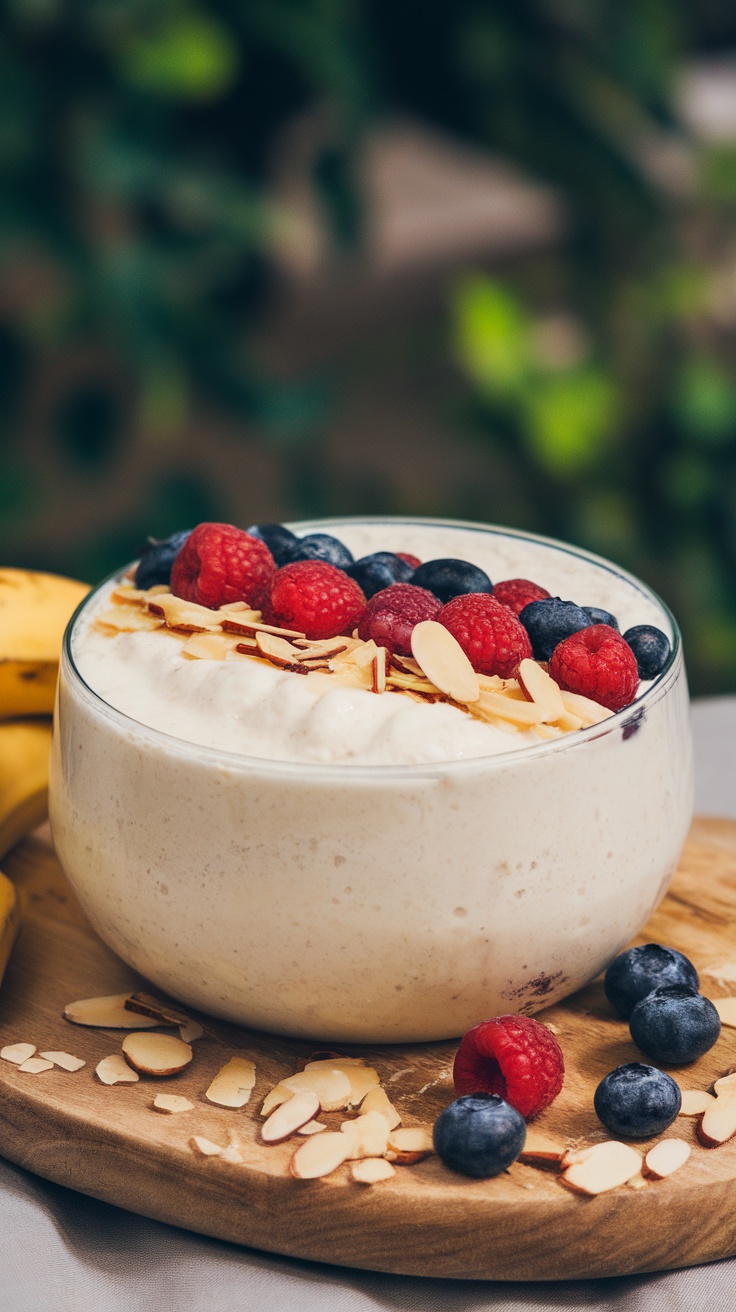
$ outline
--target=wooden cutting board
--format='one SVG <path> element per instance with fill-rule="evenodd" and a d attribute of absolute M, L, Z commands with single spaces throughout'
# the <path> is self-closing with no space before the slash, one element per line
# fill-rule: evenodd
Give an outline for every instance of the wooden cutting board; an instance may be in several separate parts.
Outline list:
<path fill-rule="evenodd" d="M 347 1165 L 322 1181 L 296 1181 L 287 1170 L 295 1141 L 272 1147 L 260 1143 L 258 1110 L 268 1089 L 308 1058 L 311 1045 L 245 1030 L 200 1017 L 207 1028 L 188 1070 L 173 1078 L 105 1088 L 93 1074 L 99 1058 L 119 1050 L 123 1032 L 83 1029 L 63 1021 L 61 1011 L 68 1001 L 140 987 L 139 979 L 104 947 L 86 924 L 48 844 L 37 836 L 18 847 L 3 864 L 20 892 L 25 924 L 0 992 L 0 1046 L 20 1040 L 82 1056 L 88 1064 L 75 1075 L 56 1069 L 34 1076 L 0 1060 L 0 1151 L 6 1158 L 52 1180 L 138 1213 L 209 1235 L 286 1255 L 393 1273 L 514 1280 L 609 1276 L 686 1266 L 736 1254 L 736 1140 L 713 1151 L 697 1146 L 694 1119 L 681 1117 L 666 1133 L 693 1143 L 692 1156 L 678 1174 L 639 1190 L 624 1187 L 593 1199 L 573 1195 L 552 1174 L 517 1163 L 499 1178 L 476 1182 L 452 1174 L 433 1156 L 411 1167 L 401 1166 L 392 1180 L 369 1188 L 352 1182 Z M 670 944 L 689 954 L 701 971 L 703 991 L 713 998 L 736 992 L 736 822 L 697 820 L 670 893 L 639 939 Z M 539 1016 L 557 1028 L 568 1070 L 564 1091 L 537 1124 L 575 1144 L 607 1138 L 592 1109 L 592 1091 L 607 1070 L 638 1057 L 625 1023 L 612 1016 L 599 982 Z M 374 1066 L 407 1124 L 432 1120 L 452 1098 L 451 1067 L 455 1043 L 359 1049 Z M 258 1080 L 249 1106 L 239 1111 L 220 1109 L 203 1100 L 211 1078 L 233 1051 L 252 1055 Z M 673 1072 L 683 1088 L 704 1088 L 736 1063 L 736 1029 L 724 1029 L 714 1049 L 691 1067 Z M 188 1142 L 194 1132 L 225 1145 L 232 1130 L 240 1141 L 244 1164 L 232 1165 L 194 1153 Z M 183 1093 L 196 1104 L 189 1113 L 165 1117 L 150 1107 L 158 1091 Z M 338 1123 L 344 1112 L 324 1117 Z"/>

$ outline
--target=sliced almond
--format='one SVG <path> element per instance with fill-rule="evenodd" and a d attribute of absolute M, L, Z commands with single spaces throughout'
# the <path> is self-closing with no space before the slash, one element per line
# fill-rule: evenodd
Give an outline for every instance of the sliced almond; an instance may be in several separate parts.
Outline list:
<path fill-rule="evenodd" d="M 278 1083 L 269 1093 L 264 1100 L 260 1114 L 263 1118 L 269 1116 L 272 1111 L 293 1096 L 293 1091 L 286 1088 L 282 1083 Z"/>
<path fill-rule="evenodd" d="M 325 1123 L 314 1120 L 311 1120 L 299 1128 L 297 1133 L 302 1136 L 309 1136 L 326 1131 L 328 1127 Z"/>
<path fill-rule="evenodd" d="M 701 1144 L 708 1148 L 716 1148 L 732 1139 L 736 1133 L 736 1097 L 727 1096 L 723 1097 L 718 1096 L 712 1105 L 708 1107 L 697 1126 L 697 1136 Z"/>
<path fill-rule="evenodd" d="M 624 1184 L 633 1177 L 641 1173 L 642 1165 L 641 1155 L 628 1145 L 615 1141 L 607 1141 L 592 1146 L 575 1154 L 575 1159 L 562 1174 L 561 1179 L 564 1184 L 575 1191 L 593 1196 L 606 1192 Z"/>
<path fill-rule="evenodd" d="M 678 1115 L 683 1116 L 693 1116 L 702 1115 L 715 1100 L 714 1096 L 706 1091 L 696 1090 L 682 1090 L 681 1105 Z"/>
<path fill-rule="evenodd" d="M 546 723 L 556 721 L 566 713 L 558 684 L 550 676 L 537 662 L 531 659 L 521 660 L 518 672 L 518 680 L 522 689 L 530 701 L 536 704 L 544 713 L 543 718 Z"/>
<path fill-rule="evenodd" d="M 235 616 L 235 617 L 222 620 L 221 627 L 224 632 L 230 632 L 249 637 L 255 637 L 259 634 L 267 634 L 288 639 L 302 639 L 306 636 L 303 632 L 266 624 L 260 621 L 253 621 Z"/>
<path fill-rule="evenodd" d="M 235 639 L 224 634 L 208 632 L 194 635 L 183 644 L 182 651 L 185 656 L 194 659 L 212 660 L 221 661 L 227 659 L 228 653 L 235 650 L 236 645 Z"/>
<path fill-rule="evenodd" d="M 416 625 L 412 631 L 411 638 L 412 653 L 422 671 L 433 684 L 453 700 L 463 703 L 476 702 L 480 695 L 478 677 L 465 653 L 451 633 L 441 624 L 432 620 L 425 620 Z"/>
<path fill-rule="evenodd" d="M 378 651 L 378 647 L 374 640 L 370 639 L 353 650 L 351 654 L 351 662 L 359 668 L 366 668 L 371 667 L 376 655 Z"/>
<path fill-rule="evenodd" d="M 119 1083 L 134 1083 L 139 1081 L 139 1074 L 131 1068 L 119 1052 L 103 1059 L 97 1064 L 95 1073 L 101 1082 L 106 1085 L 113 1085 Z"/>
<path fill-rule="evenodd" d="M 311 1179 L 320 1178 L 330 1174 L 348 1159 L 351 1149 L 351 1138 L 338 1131 L 316 1135 L 306 1140 L 295 1152 L 290 1164 L 291 1173 L 298 1179 Z"/>
<path fill-rule="evenodd" d="M 190 1140 L 190 1144 L 201 1154 L 205 1156 L 221 1156 L 226 1152 L 224 1148 L 203 1136 L 197 1135 L 193 1135 Z"/>
<path fill-rule="evenodd" d="M 125 1002 L 125 1009 L 138 1015 L 142 1015 L 154 1019 L 159 1026 L 178 1026 L 189 1022 L 188 1016 L 151 995 L 144 992 L 137 992 L 130 995 Z"/>
<path fill-rule="evenodd" d="M 723 998 L 713 999 L 713 1003 L 717 1010 L 721 1021 L 721 1024 L 729 1028 L 736 1028 L 736 997 L 727 997 Z"/>
<path fill-rule="evenodd" d="M 715 1095 L 719 1097 L 730 1096 L 736 1094 L 736 1072 L 730 1072 L 715 1081 L 713 1087 Z"/>
<path fill-rule="evenodd" d="M 316 660 L 323 661 L 330 660 L 348 650 L 348 642 L 337 640 L 327 640 L 320 642 L 310 642 L 306 640 L 297 640 L 294 645 L 303 649 L 296 653 L 296 659 L 301 662 L 308 662 Z"/>
<path fill-rule="evenodd" d="M 671 1138 L 662 1140 L 651 1148 L 647 1153 L 644 1160 L 644 1167 L 645 1173 L 657 1179 L 663 1179 L 675 1172 L 687 1161 L 691 1153 L 691 1146 L 683 1140 Z"/>
<path fill-rule="evenodd" d="M 6 1061 L 17 1065 L 21 1064 L 33 1056 L 37 1050 L 35 1045 L 28 1043 L 17 1043 L 15 1044 L 7 1045 L 0 1050 L 0 1058 Z"/>
<path fill-rule="evenodd" d="M 274 1110 L 262 1126 L 261 1132 L 263 1141 L 267 1143 L 276 1143 L 288 1138 L 317 1115 L 321 1109 L 317 1095 L 312 1092 L 302 1092 L 296 1094 Z"/>
<path fill-rule="evenodd" d="M 376 1111 L 383 1115 L 386 1120 L 390 1130 L 396 1129 L 401 1123 L 401 1116 L 389 1099 L 384 1089 L 379 1086 L 370 1089 L 360 1104 L 361 1113 Z"/>
<path fill-rule="evenodd" d="M 234 1144 L 230 1144 L 221 1152 L 221 1160 L 229 1164 L 242 1164 L 244 1160 L 241 1150 Z"/>
<path fill-rule="evenodd" d="M 192 1047 L 173 1035 L 134 1032 L 125 1036 L 122 1045 L 122 1051 L 129 1064 L 142 1073 L 158 1077 L 170 1076 L 183 1070 L 192 1060 Z"/>
<path fill-rule="evenodd" d="M 240 1108 L 246 1105 L 249 1101 L 256 1077 L 255 1065 L 252 1060 L 236 1056 L 230 1059 L 220 1070 L 206 1091 L 205 1096 L 209 1101 L 217 1105 L 232 1108 Z"/>
<path fill-rule="evenodd" d="M 39 1056 L 31 1056 L 18 1066 L 18 1070 L 22 1072 L 29 1073 L 38 1074 L 54 1068 L 54 1063 Z"/>
<path fill-rule="evenodd" d="M 396 1128 L 390 1132 L 386 1152 L 387 1159 L 403 1164 L 412 1164 L 422 1159 L 434 1151 L 433 1137 L 431 1127 L 426 1126 Z"/>
<path fill-rule="evenodd" d="M 188 1098 L 178 1095 L 160 1093 L 155 1096 L 152 1106 L 155 1110 L 163 1113 L 176 1114 L 193 1110 L 194 1105 Z"/>
<path fill-rule="evenodd" d="M 47 1051 L 40 1054 L 41 1057 L 50 1061 L 55 1065 L 69 1072 L 75 1072 L 85 1066 L 86 1062 L 82 1059 L 62 1051 Z"/>
<path fill-rule="evenodd" d="M 304 1073 L 316 1070 L 327 1070 L 332 1069 L 341 1070 L 347 1077 L 350 1083 L 350 1093 L 347 1106 L 351 1107 L 362 1105 L 364 1098 L 369 1091 L 379 1085 L 379 1073 L 373 1068 L 353 1059 L 332 1058 L 308 1062 Z"/>
<path fill-rule="evenodd" d="M 298 656 L 291 644 L 282 637 L 263 632 L 256 632 L 255 636 L 257 648 L 276 665 L 288 667 L 294 663 Z"/>
<path fill-rule="evenodd" d="M 649 1182 L 642 1173 L 638 1173 L 630 1178 L 626 1183 L 627 1187 L 634 1190 L 640 1190 L 648 1187 Z"/>
<path fill-rule="evenodd" d="M 582 720 L 584 725 L 589 726 L 600 722 L 614 714 L 611 710 L 584 696 L 561 689 L 561 698 L 566 711 Z"/>
<path fill-rule="evenodd" d="M 356 1182 L 369 1185 L 381 1182 L 391 1178 L 396 1174 L 395 1169 L 389 1161 L 379 1158 L 367 1158 L 354 1162 L 351 1171 L 351 1177 Z"/>
<path fill-rule="evenodd" d="M 351 1140 L 350 1159 L 356 1159 L 381 1156 L 387 1151 L 390 1132 L 386 1118 L 379 1111 L 369 1111 L 353 1120 L 343 1122 L 340 1128 Z"/>
<path fill-rule="evenodd" d="M 65 1019 L 75 1024 L 100 1028 L 143 1029 L 152 1028 L 162 1023 L 157 1019 L 134 1014 L 125 1007 L 130 995 L 125 993 L 76 1001 L 66 1006 L 63 1013 Z"/>
<path fill-rule="evenodd" d="M 531 1126 L 527 1131 L 524 1145 L 518 1160 L 523 1163 L 545 1169 L 559 1170 L 567 1148 L 558 1140 Z"/>
<path fill-rule="evenodd" d="M 204 1028 L 198 1021 L 189 1019 L 183 1024 L 179 1026 L 179 1035 L 182 1040 L 187 1043 L 193 1043 L 204 1035 Z"/>
<path fill-rule="evenodd" d="M 150 613 L 163 618 L 167 627 L 183 632 L 195 632 L 219 629 L 219 613 L 197 604 L 169 594 L 159 594 L 149 599 L 148 606 Z"/>
<path fill-rule="evenodd" d="M 544 719 L 544 710 L 534 702 L 523 701 L 507 696 L 503 693 L 497 693 L 490 691 L 483 691 L 479 697 L 479 710 L 518 725 L 533 726 L 542 723 Z"/>
<path fill-rule="evenodd" d="M 352 1091 L 350 1080 L 347 1072 L 336 1067 L 325 1069 L 321 1068 L 302 1071 L 281 1081 L 281 1086 L 293 1094 L 304 1092 L 313 1092 L 317 1096 L 322 1110 L 326 1112 L 343 1109 L 349 1105 Z"/>

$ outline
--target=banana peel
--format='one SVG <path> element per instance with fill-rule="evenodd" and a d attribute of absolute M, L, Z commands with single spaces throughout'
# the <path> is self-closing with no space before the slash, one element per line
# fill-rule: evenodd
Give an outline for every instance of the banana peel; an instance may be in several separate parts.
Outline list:
<path fill-rule="evenodd" d="M 9 959 L 20 929 L 20 918 L 15 890 L 11 881 L 0 871 L 0 982 L 1 982 Z"/>
<path fill-rule="evenodd" d="M 27 721 L 18 720 L 0 724 L 0 860 L 21 838 L 46 819 L 48 804 L 48 774 L 51 739 L 51 724 L 49 720 Z"/>
<path fill-rule="evenodd" d="M 87 584 L 52 574 L 0 567 L 0 720 L 16 717 L 52 714 L 62 639 L 66 626 L 74 611 L 89 590 Z"/>

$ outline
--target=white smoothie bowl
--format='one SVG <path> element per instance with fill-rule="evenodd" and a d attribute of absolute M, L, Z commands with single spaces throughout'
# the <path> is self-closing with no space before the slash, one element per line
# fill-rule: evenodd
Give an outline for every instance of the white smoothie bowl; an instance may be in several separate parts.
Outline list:
<path fill-rule="evenodd" d="M 487 1016 L 516 1011 L 530 1014 L 561 999 L 591 980 L 644 924 L 664 894 L 677 864 L 692 813 L 692 763 L 688 696 L 679 631 L 667 608 L 639 581 L 596 557 L 549 540 L 486 526 L 386 519 L 311 523 L 296 530 L 334 532 L 357 553 L 381 549 L 410 551 L 418 533 L 432 535 L 434 557 L 462 555 L 489 570 L 491 577 L 530 576 L 565 598 L 564 570 L 587 568 L 601 588 L 574 601 L 606 607 L 613 586 L 672 637 L 671 661 L 635 703 L 597 725 L 548 741 L 495 755 L 419 765 L 299 764 L 220 752 L 150 728 L 103 701 L 79 674 L 73 655 L 75 629 L 98 594 L 91 594 L 72 621 L 64 644 L 52 756 L 50 811 L 58 858 L 95 929 L 116 953 L 161 989 L 195 1008 L 258 1029 L 329 1042 L 407 1042 L 452 1038 Z"/>

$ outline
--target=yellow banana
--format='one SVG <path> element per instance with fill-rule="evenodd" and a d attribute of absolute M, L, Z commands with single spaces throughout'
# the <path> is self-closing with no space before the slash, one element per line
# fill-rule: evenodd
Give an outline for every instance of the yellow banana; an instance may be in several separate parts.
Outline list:
<path fill-rule="evenodd" d="M 88 585 L 56 575 L 0 567 L 0 720 L 10 717 L 51 714 L 53 707 L 62 636 L 73 611 L 89 590 Z"/>
<path fill-rule="evenodd" d="M 51 737 L 51 725 L 49 720 L 19 721 L 0 723 L 0 858 L 27 833 L 47 817 L 48 766 Z"/>
<path fill-rule="evenodd" d="M 5 875 L 0 872 L 0 981 L 1 981 L 20 928 L 20 922 L 15 891 L 12 884 Z"/>

